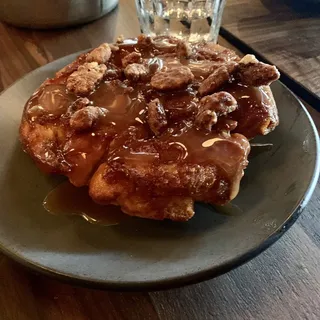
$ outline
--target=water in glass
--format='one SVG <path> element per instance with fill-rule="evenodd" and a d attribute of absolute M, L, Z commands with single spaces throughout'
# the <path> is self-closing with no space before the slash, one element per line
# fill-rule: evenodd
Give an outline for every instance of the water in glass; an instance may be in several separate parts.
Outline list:
<path fill-rule="evenodd" d="M 136 0 L 137 11 L 141 29 L 142 32 L 149 35 L 170 35 L 187 40 L 191 42 L 197 42 L 203 39 L 209 41 L 217 41 L 225 0 Z"/>

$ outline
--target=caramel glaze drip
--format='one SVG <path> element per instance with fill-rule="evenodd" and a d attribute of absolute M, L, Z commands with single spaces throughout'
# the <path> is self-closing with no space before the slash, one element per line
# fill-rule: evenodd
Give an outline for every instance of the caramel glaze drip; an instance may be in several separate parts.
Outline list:
<path fill-rule="evenodd" d="M 50 124 L 54 129 L 47 134 L 55 135 L 55 144 L 39 150 L 36 161 L 48 164 L 47 170 L 65 174 L 70 178 L 71 182 L 77 186 L 85 185 L 94 169 L 104 161 L 115 162 L 135 161 L 153 163 L 157 165 L 161 163 L 180 162 L 200 164 L 209 164 L 214 158 L 214 163 L 220 165 L 225 174 L 232 176 L 232 170 L 238 170 L 237 162 L 243 169 L 247 163 L 247 157 L 250 147 L 243 135 L 228 135 L 214 130 L 208 134 L 192 126 L 199 100 L 198 89 L 199 84 L 207 76 L 209 64 L 207 60 L 195 60 L 179 59 L 174 55 L 176 45 L 165 38 L 160 38 L 150 46 L 141 45 L 133 39 L 118 45 L 120 49 L 112 54 L 111 58 L 107 64 L 108 72 L 104 80 L 88 97 L 92 105 L 105 109 L 105 113 L 91 130 L 75 134 L 69 125 L 70 113 L 70 106 L 78 97 L 66 91 L 66 75 L 47 80 L 30 99 L 25 106 L 25 118 L 33 126 Z M 154 72 L 166 66 L 186 64 L 196 77 L 193 83 L 185 90 L 168 93 L 161 93 L 151 88 L 149 80 L 141 82 L 131 82 L 125 79 L 122 69 L 121 59 L 133 51 L 141 53 L 143 61 Z M 238 121 L 238 126 L 232 133 L 241 133 L 249 138 L 257 134 L 253 124 L 257 117 L 263 117 L 270 102 L 263 89 L 240 85 L 233 81 L 224 86 L 223 90 L 231 93 L 237 100 L 239 109 L 226 117 Z M 164 107 L 168 118 L 168 125 L 166 130 L 161 136 L 156 138 L 147 125 L 146 116 L 148 102 L 157 97 Z M 129 128 L 134 128 L 136 138 L 120 137 Z M 139 144 L 144 146 L 147 142 L 153 144 L 149 152 L 139 152 Z M 260 113 L 252 117 L 256 106 L 259 106 Z M 119 79 L 114 79 L 114 74 L 120 74 Z M 109 145 L 115 137 L 119 138 Z"/>
<path fill-rule="evenodd" d="M 123 213 L 118 206 L 110 205 L 107 207 L 96 204 L 89 196 L 87 187 L 75 187 L 69 182 L 64 182 L 51 191 L 44 200 L 43 204 L 45 209 L 52 214 L 69 216 L 67 215 L 73 215 L 80 216 L 90 223 L 106 226 L 112 226 L 123 222 L 129 219 L 129 216 Z"/>

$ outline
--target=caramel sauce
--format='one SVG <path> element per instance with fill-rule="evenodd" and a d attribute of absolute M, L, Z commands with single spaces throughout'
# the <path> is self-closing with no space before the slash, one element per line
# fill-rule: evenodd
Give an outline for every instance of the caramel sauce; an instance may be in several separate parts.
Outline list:
<path fill-rule="evenodd" d="M 198 95 L 198 83 L 205 78 L 212 64 L 207 61 L 180 60 L 172 56 L 176 45 L 164 40 L 156 42 L 150 46 L 143 46 L 131 40 L 119 45 L 119 50 L 113 54 L 108 64 L 115 69 L 123 69 L 121 59 L 130 52 L 137 51 L 141 53 L 145 63 L 154 66 L 158 70 L 162 68 L 182 64 L 189 66 L 197 79 L 185 90 L 162 93 L 152 89 L 149 80 L 140 83 L 127 81 L 122 72 L 119 79 L 113 81 L 109 79 L 99 84 L 88 97 L 92 105 L 104 109 L 104 114 L 90 130 L 76 134 L 70 127 L 67 109 L 78 97 L 67 92 L 64 84 L 61 79 L 53 79 L 37 91 L 26 104 L 27 115 L 32 122 L 42 121 L 44 114 L 60 117 L 57 122 L 57 127 L 64 127 L 63 134 L 58 131 L 48 133 L 50 143 L 48 147 L 48 163 L 52 154 L 52 160 L 67 163 L 68 171 L 60 170 L 78 185 L 84 185 L 97 165 L 104 161 L 111 161 L 154 164 L 176 162 L 183 162 L 195 164 L 215 164 L 236 181 L 240 180 L 250 148 L 248 141 L 241 135 L 227 135 L 213 131 L 209 133 L 199 130 L 193 126 L 194 119 L 200 97 Z M 49 193 L 43 203 L 46 210 L 54 214 L 79 215 L 90 222 L 111 225 L 117 224 L 127 218 L 118 207 L 97 205 L 89 198 L 87 187 L 77 188 L 65 182 Z M 235 131 L 250 137 L 256 134 L 257 126 L 267 112 L 264 106 L 270 103 L 263 89 L 244 86 L 236 83 L 229 83 L 222 89 L 231 93 L 238 101 L 239 109 L 231 113 L 229 118 L 238 122 L 238 126 Z M 168 118 L 168 127 L 165 133 L 159 137 L 155 137 L 148 126 L 146 117 L 148 102 L 157 97 L 163 105 Z M 135 133 L 122 136 L 121 135 L 133 126 Z"/>
<path fill-rule="evenodd" d="M 237 216 L 242 215 L 244 211 L 238 206 L 231 202 L 223 206 L 213 205 L 212 206 L 218 213 L 229 216 Z"/>
<path fill-rule="evenodd" d="M 197 79 L 201 80 L 206 77 L 212 65 L 212 61 L 202 60 L 180 60 L 176 57 L 165 56 L 175 51 L 175 43 L 171 43 L 168 39 L 159 37 L 152 46 L 143 46 L 134 40 L 130 40 L 118 45 L 120 50 L 113 54 L 109 63 L 117 68 L 122 69 L 121 59 L 130 52 L 137 51 L 141 53 L 146 64 L 156 64 L 158 70 L 164 67 L 183 64 L 189 66 L 196 78 L 196 82 L 185 90 L 162 93 L 152 89 L 149 82 L 128 84 L 122 74 L 118 81 L 105 81 L 100 84 L 93 93 L 88 96 L 94 106 L 100 107 L 106 110 L 105 116 L 100 119 L 95 131 L 108 131 L 115 135 L 132 125 L 146 124 L 145 116 L 148 102 L 153 99 L 158 98 L 163 105 L 171 121 L 171 126 L 187 118 L 191 119 L 196 114 L 199 98 L 197 94 Z M 263 119 L 268 112 L 264 106 L 270 104 L 269 98 L 261 88 L 248 87 L 235 83 L 230 83 L 222 89 L 232 94 L 238 102 L 239 108 L 227 117 L 237 121 L 238 125 L 235 131 L 250 137 L 256 133 L 257 127 L 260 123 L 258 119 Z M 49 116 L 58 116 L 67 112 L 68 106 L 78 98 L 72 94 L 66 92 L 65 85 L 60 83 L 55 84 L 53 80 L 38 91 L 27 103 L 27 109 L 29 117 L 34 122 L 45 113 Z"/>
<path fill-rule="evenodd" d="M 70 105 L 75 101 L 76 97 L 71 93 L 67 93 L 64 85 L 60 84 L 49 84 L 44 86 L 37 92 L 32 96 L 27 105 L 28 116 L 31 121 L 36 121 L 40 117 L 44 116 L 44 115 L 48 118 L 55 118 L 60 116 L 66 113 Z"/>
<path fill-rule="evenodd" d="M 146 102 L 142 95 L 142 93 L 148 89 L 146 87 L 139 89 L 139 87 L 132 91 L 120 83 L 116 83 L 107 81 L 100 85 L 94 93 L 89 97 L 93 102 L 94 105 L 105 109 L 106 111 L 105 116 L 100 119 L 97 125 L 98 131 L 106 127 L 113 126 L 116 132 L 121 132 L 130 126 L 138 125 L 146 122 L 141 117 L 146 110 L 147 106 Z"/>
<path fill-rule="evenodd" d="M 79 188 L 72 185 L 70 182 L 67 181 L 62 183 L 48 193 L 43 202 L 43 206 L 50 214 L 66 216 L 78 216 L 90 223 L 105 226 L 112 226 L 120 224 L 132 218 L 122 212 L 119 206 L 109 205 L 104 206 L 96 203 L 89 196 L 87 187 L 83 187 Z M 220 214 L 231 216 L 237 216 L 242 214 L 243 210 L 233 203 L 229 203 L 223 206 L 209 205 Z"/>
<path fill-rule="evenodd" d="M 169 145 L 180 150 L 182 154 L 180 158 L 190 163 L 205 164 L 212 162 L 212 159 L 223 166 L 227 163 L 227 167 L 233 167 L 236 163 L 243 162 L 245 157 L 249 151 L 249 145 L 242 136 L 238 136 L 230 138 L 214 133 L 210 133 L 204 134 L 203 132 L 193 127 L 183 132 L 179 135 L 168 137 Z M 176 162 L 178 159 L 174 159 Z"/>
<path fill-rule="evenodd" d="M 91 223 L 106 226 L 116 225 L 127 220 L 131 217 L 123 213 L 120 209 L 120 207 L 112 205 L 104 206 L 97 204 L 90 198 L 87 187 L 83 187 L 79 188 L 74 186 L 69 182 L 63 182 L 50 192 L 48 194 L 44 200 L 43 203 L 44 208 L 51 214 L 68 216 L 73 215 L 79 216 Z"/>
<path fill-rule="evenodd" d="M 269 110 L 272 103 L 264 88 L 262 87 L 251 87 L 236 83 L 227 84 L 223 89 L 233 95 L 237 101 L 238 105 L 238 109 L 228 115 L 228 118 L 235 120 L 239 123 L 235 131 L 236 132 L 244 134 L 249 139 L 255 136 L 260 133 L 260 128 L 265 119 L 270 117 L 271 115 Z"/>

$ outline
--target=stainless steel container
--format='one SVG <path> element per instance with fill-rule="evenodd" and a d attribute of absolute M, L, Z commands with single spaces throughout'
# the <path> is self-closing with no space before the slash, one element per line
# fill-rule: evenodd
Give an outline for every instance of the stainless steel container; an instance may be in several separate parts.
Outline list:
<path fill-rule="evenodd" d="M 32 28 L 56 28 L 79 24 L 95 20 L 114 9 L 118 2 L 118 0 L 0 0 L 0 20 L 18 26 Z"/>

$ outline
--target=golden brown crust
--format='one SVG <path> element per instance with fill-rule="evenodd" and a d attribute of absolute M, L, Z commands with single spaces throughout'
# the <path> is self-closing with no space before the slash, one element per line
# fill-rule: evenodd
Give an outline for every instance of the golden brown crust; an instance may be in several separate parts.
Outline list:
<path fill-rule="evenodd" d="M 279 119 L 278 112 L 272 91 L 271 90 L 270 86 L 263 86 L 261 89 L 264 91 L 267 96 L 269 100 L 268 112 L 269 114 L 269 121 L 265 121 L 265 124 L 261 126 L 260 134 L 262 135 L 266 135 L 274 130 L 279 124 Z"/>
<path fill-rule="evenodd" d="M 95 173 L 92 178 L 89 188 L 89 193 L 96 202 L 102 204 L 107 204 L 111 202 L 116 203 L 121 206 L 122 210 L 129 215 L 158 220 L 169 219 L 176 221 L 187 221 L 194 215 L 193 204 L 193 199 L 190 197 L 172 196 L 174 197 L 156 197 L 150 198 L 149 195 L 142 192 L 135 192 L 133 183 L 123 175 L 118 174 L 118 179 L 110 184 L 104 176 L 112 169 L 106 164 L 102 164 Z"/>
<path fill-rule="evenodd" d="M 259 88 L 246 85 L 250 73 L 255 74 L 253 81 L 257 84 L 266 83 L 275 78 L 274 68 L 260 64 L 251 57 L 241 61 L 233 51 L 210 43 L 191 45 L 175 38 L 165 37 L 150 38 L 141 34 L 136 44 L 128 43 L 123 39 L 117 46 L 104 44 L 81 56 L 57 73 L 55 78 L 46 80 L 26 104 L 20 127 L 20 138 L 25 150 L 44 172 L 63 174 L 76 186 L 89 185 L 90 196 L 97 202 L 103 204 L 118 204 L 126 214 L 153 219 L 171 219 L 177 221 L 186 221 L 194 215 L 193 201 L 202 201 L 214 204 L 225 204 L 237 195 L 250 148 L 248 140 L 258 134 L 266 134 L 273 130 L 278 123 L 277 110 L 270 88 L 263 86 Z"/>

